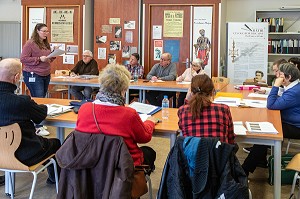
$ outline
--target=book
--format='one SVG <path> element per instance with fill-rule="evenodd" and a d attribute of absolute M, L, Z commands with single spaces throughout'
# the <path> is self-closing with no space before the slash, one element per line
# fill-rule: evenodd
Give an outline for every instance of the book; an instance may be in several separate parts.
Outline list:
<path fill-rule="evenodd" d="M 271 134 L 278 134 L 278 132 L 275 128 L 273 124 L 269 122 L 248 122 L 247 120 L 246 125 L 247 129 L 249 133 L 254 133 Z"/>
<path fill-rule="evenodd" d="M 242 121 L 235 121 L 233 122 L 234 128 L 234 133 L 237 135 L 246 135 L 246 132 L 247 130 L 244 126 Z"/>
<path fill-rule="evenodd" d="M 154 105 L 146 104 L 138 102 L 133 102 L 127 106 L 130 107 L 136 110 L 138 113 L 143 114 L 152 115 L 161 110 L 161 107 L 155 106 Z"/>
<path fill-rule="evenodd" d="M 67 106 L 56 104 L 44 104 L 48 107 L 47 114 L 49 116 L 53 116 L 60 115 L 60 114 L 68 112 L 72 110 L 73 106 Z"/>

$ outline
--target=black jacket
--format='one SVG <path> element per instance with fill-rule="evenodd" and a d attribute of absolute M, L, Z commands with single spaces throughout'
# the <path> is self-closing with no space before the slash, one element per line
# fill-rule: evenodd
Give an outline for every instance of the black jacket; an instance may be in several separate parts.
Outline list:
<path fill-rule="evenodd" d="M 59 184 L 59 189 L 57 199 L 68 199 L 72 198 L 77 199 L 85 199 L 100 198 L 107 199 L 111 198 L 126 199 L 131 197 L 131 191 L 134 166 L 133 165 L 133 160 L 124 142 L 122 137 L 116 136 L 110 136 L 102 134 L 91 134 L 74 131 L 66 140 L 56 154 L 57 161 L 61 168 Z"/>
<path fill-rule="evenodd" d="M 218 140 L 213 138 L 203 138 L 202 137 L 197 149 L 197 155 L 195 161 L 195 169 L 191 178 L 188 163 L 183 150 L 183 145 L 184 137 L 178 137 L 174 146 L 171 150 L 168 157 L 164 168 L 160 185 L 157 197 L 158 199 L 171 198 L 177 199 L 205 198 L 209 199 L 214 198 L 219 198 L 223 193 L 226 198 L 239 198 L 237 199 L 249 198 L 247 178 L 234 153 L 234 145 L 218 142 Z"/>
<path fill-rule="evenodd" d="M 30 166 L 42 160 L 47 152 L 48 146 L 48 140 L 40 136 L 37 136 L 35 132 L 36 131 L 34 123 L 38 124 L 46 118 L 47 114 L 47 107 L 44 105 L 39 105 L 32 100 L 30 96 L 24 95 L 19 95 L 13 94 L 17 87 L 16 85 L 6 82 L 0 82 L 0 126 L 4 126 L 9 125 L 14 123 L 18 123 L 21 129 L 22 133 L 22 137 L 20 145 L 15 154 L 16 158 L 26 165 Z"/>

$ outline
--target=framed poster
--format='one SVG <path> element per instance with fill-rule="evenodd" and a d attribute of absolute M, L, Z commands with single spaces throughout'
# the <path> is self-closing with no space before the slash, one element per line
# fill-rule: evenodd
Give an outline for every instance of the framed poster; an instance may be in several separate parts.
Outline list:
<path fill-rule="evenodd" d="M 262 77 L 262 81 L 266 81 L 267 76 L 268 60 L 268 23 L 264 22 L 231 22 L 227 24 L 227 48 L 226 52 L 227 64 L 227 77 L 231 78 L 231 83 L 236 84 L 241 84 L 248 79 L 254 79 L 258 70 Z"/>
<path fill-rule="evenodd" d="M 213 41 L 211 41 L 212 35 L 212 22 L 213 10 L 212 6 L 195 6 L 193 9 L 193 28 L 192 32 L 193 38 L 193 60 L 197 58 L 199 58 L 203 60 L 204 64 L 204 69 L 206 73 L 210 76 L 211 76 L 211 53 L 212 45 L 218 45 L 213 43 Z"/>

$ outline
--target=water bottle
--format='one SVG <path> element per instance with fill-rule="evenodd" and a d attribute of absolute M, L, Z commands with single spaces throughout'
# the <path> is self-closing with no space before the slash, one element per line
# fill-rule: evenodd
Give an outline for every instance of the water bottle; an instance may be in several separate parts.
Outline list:
<path fill-rule="evenodd" d="M 162 101 L 162 119 L 168 119 L 169 115 L 169 102 L 168 97 L 169 96 L 165 95 L 163 100 Z"/>
<path fill-rule="evenodd" d="M 134 72 L 133 78 L 134 82 L 137 82 L 138 80 L 138 74 L 136 69 Z"/>
<path fill-rule="evenodd" d="M 189 58 L 186 58 L 186 68 L 189 68 Z"/>

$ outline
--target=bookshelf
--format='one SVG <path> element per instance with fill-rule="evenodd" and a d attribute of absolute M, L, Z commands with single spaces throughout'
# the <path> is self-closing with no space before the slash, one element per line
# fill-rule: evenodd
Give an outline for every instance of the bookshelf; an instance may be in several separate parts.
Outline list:
<path fill-rule="evenodd" d="M 283 58 L 288 59 L 292 57 L 299 56 L 300 54 L 300 9 L 292 10 L 282 10 L 278 9 L 276 10 L 257 10 L 255 14 L 255 20 L 259 22 L 260 21 L 269 22 L 268 47 L 268 62 L 273 62 L 278 59 Z"/>

